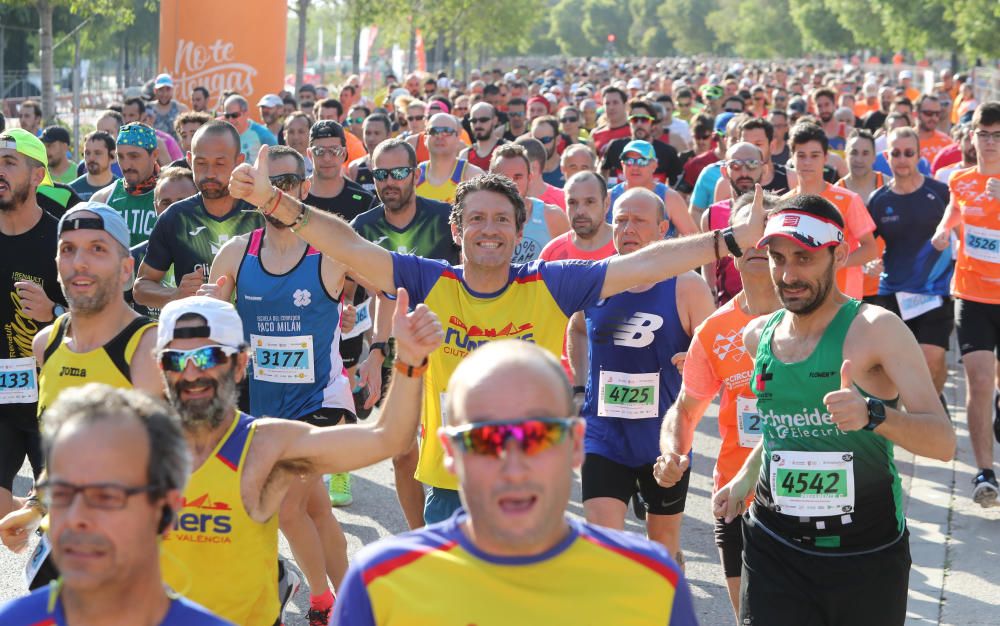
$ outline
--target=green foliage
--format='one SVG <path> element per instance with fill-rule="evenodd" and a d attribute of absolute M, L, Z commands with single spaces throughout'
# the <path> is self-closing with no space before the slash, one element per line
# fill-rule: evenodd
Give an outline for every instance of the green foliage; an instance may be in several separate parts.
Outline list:
<path fill-rule="evenodd" d="M 789 0 L 719 0 L 719 8 L 707 15 L 707 22 L 716 35 L 719 42 L 730 47 L 738 56 L 750 58 L 793 57 L 800 55 L 802 50 L 801 34 L 796 30 L 788 28 Z"/>
<path fill-rule="evenodd" d="M 656 13 L 667 35 L 673 42 L 673 47 L 680 53 L 690 55 L 717 52 L 721 50 L 714 31 L 707 24 L 707 16 L 718 8 L 719 0 L 663 0 Z"/>
<path fill-rule="evenodd" d="M 793 21 L 800 31 L 804 49 L 816 52 L 824 52 L 832 50 L 850 50 L 857 47 L 853 33 L 841 25 L 836 14 L 832 12 L 828 2 L 823 0 L 789 0 L 789 10 Z"/>

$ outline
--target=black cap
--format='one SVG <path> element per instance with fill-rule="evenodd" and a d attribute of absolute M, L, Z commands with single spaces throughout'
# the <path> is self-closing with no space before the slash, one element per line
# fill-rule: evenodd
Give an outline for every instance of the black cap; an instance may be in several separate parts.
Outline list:
<path fill-rule="evenodd" d="M 314 141 L 318 139 L 327 138 L 338 138 L 344 143 L 345 137 L 343 127 L 337 122 L 333 120 L 320 120 L 313 125 L 310 130 L 310 141 Z"/>
<path fill-rule="evenodd" d="M 69 144 L 72 142 L 68 131 L 64 128 L 60 126 L 49 126 L 44 129 L 40 137 L 41 141 L 46 144 L 52 143 L 57 141 Z"/>
<path fill-rule="evenodd" d="M 805 114 L 807 111 L 807 104 L 804 98 L 797 96 L 790 99 L 788 105 L 788 112 L 795 112 L 801 114 Z"/>

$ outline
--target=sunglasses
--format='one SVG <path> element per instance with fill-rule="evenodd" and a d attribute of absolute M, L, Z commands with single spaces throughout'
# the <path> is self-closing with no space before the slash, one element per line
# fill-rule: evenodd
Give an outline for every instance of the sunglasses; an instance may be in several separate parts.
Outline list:
<path fill-rule="evenodd" d="M 227 346 L 210 345 L 190 350 L 180 350 L 166 349 L 161 351 L 159 356 L 160 364 L 165 371 L 176 372 L 183 372 L 190 360 L 199 370 L 204 370 L 228 363 L 231 356 L 237 353 L 238 349 Z"/>
<path fill-rule="evenodd" d="M 922 110 L 921 109 L 920 114 L 931 117 L 940 117 L 942 113 L 943 112 L 939 110 L 931 111 L 926 110 Z"/>
<path fill-rule="evenodd" d="M 556 138 L 553 136 L 547 136 L 545 137 L 533 137 L 537 140 L 546 145 L 550 144 Z"/>
<path fill-rule="evenodd" d="M 425 119 L 425 115 L 416 115 L 412 116 L 407 116 L 407 120 L 411 122 L 417 121 L 421 121 Z"/>
<path fill-rule="evenodd" d="M 652 123 L 654 120 L 654 118 L 650 116 L 638 115 L 631 115 L 628 117 L 628 121 L 631 122 Z"/>
<path fill-rule="evenodd" d="M 231 112 L 229 113 L 225 113 L 223 117 L 226 119 L 236 119 L 242 116 L 244 112 Z"/>
<path fill-rule="evenodd" d="M 743 112 L 742 109 L 729 108 L 725 108 L 723 112 L 729 113 L 733 113 L 737 114 Z"/>
<path fill-rule="evenodd" d="M 348 125 L 361 124 L 364 122 L 365 118 L 363 117 L 357 117 L 353 118 L 347 118 L 344 122 Z"/>
<path fill-rule="evenodd" d="M 508 111 L 507 115 L 509 116 L 507 117 L 518 118 L 522 117 L 526 114 L 523 112 L 518 112 Z"/>
<path fill-rule="evenodd" d="M 473 125 L 478 124 L 486 124 L 492 120 L 492 117 L 477 117 L 473 118 L 470 118 L 470 121 Z"/>
<path fill-rule="evenodd" d="M 911 158 L 915 157 L 919 153 L 915 150 L 911 149 L 904 150 L 893 150 L 889 153 L 892 158 L 900 158 L 901 156 L 907 158 Z"/>
<path fill-rule="evenodd" d="M 711 133 L 709 134 L 696 134 L 695 137 L 698 140 L 703 141 L 707 141 L 711 139 L 713 135 Z"/>
<path fill-rule="evenodd" d="M 414 167 L 404 166 L 389 169 L 385 168 L 379 168 L 371 171 L 372 175 L 375 180 L 380 182 L 384 181 L 390 176 L 395 180 L 402 180 L 408 177 L 415 169 Z"/>
<path fill-rule="evenodd" d="M 426 133 L 431 136 L 446 135 L 457 135 L 457 131 L 455 129 L 448 127 L 440 127 L 436 126 L 431 128 Z"/>
<path fill-rule="evenodd" d="M 315 146 L 311 148 L 313 154 L 317 159 L 322 158 L 328 155 L 335 158 L 343 158 L 347 153 L 347 148 L 339 146 L 335 147 L 321 147 Z"/>
<path fill-rule="evenodd" d="M 757 159 L 730 159 L 724 163 L 730 170 L 751 169 L 757 169 L 762 165 L 762 161 Z"/>
<path fill-rule="evenodd" d="M 633 166 L 644 167 L 651 163 L 651 159 L 635 157 L 626 157 L 621 160 L 624 165 L 629 166 Z"/>
<path fill-rule="evenodd" d="M 567 124 L 576 123 L 580 120 L 579 119 L 578 117 L 564 117 L 559 119 L 560 123 Z"/>
<path fill-rule="evenodd" d="M 519 444 L 521 452 L 528 456 L 533 456 L 545 451 L 562 442 L 580 418 L 567 417 L 565 418 L 536 418 L 532 419 L 476 422 L 454 427 L 445 427 L 444 432 L 454 445 L 465 452 L 483 456 L 502 458 L 506 457 L 506 445 L 508 440 L 513 439 Z"/>
<path fill-rule="evenodd" d="M 269 176 L 270 183 L 282 190 L 287 191 L 304 180 L 304 178 L 295 173 L 290 173 L 286 174 Z"/>

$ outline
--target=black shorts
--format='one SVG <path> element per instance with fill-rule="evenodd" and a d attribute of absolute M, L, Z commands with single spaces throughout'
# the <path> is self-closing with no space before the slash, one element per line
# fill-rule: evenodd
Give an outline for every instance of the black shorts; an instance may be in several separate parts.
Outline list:
<path fill-rule="evenodd" d="M 955 317 L 960 353 L 964 355 L 976 351 L 996 351 L 1000 342 L 1000 305 L 983 303 L 955 298 Z"/>
<path fill-rule="evenodd" d="M 584 501 L 599 497 L 608 497 L 617 499 L 627 504 L 635 493 L 640 493 L 650 514 L 659 515 L 669 515 L 678 514 L 684 511 L 690 476 L 690 466 L 677 484 L 669 488 L 660 487 L 653 476 L 653 464 L 636 467 L 630 467 L 620 464 L 600 455 L 589 453 L 585 457 L 582 470 L 582 496 Z"/>
<path fill-rule="evenodd" d="M 17 414 L 0 416 L 0 487 L 11 491 L 14 480 L 21 468 L 25 459 L 28 458 L 35 478 L 37 479 L 43 467 L 43 462 L 38 418 L 31 411 L 26 412 L 18 410 Z"/>
<path fill-rule="evenodd" d="M 849 624 L 853 626 L 875 626 L 902 625 L 906 617 L 908 581 L 911 562 L 907 532 L 894 545 L 870 554 L 846 557 L 811 555 L 781 543 L 748 519 L 744 524 L 744 558 L 740 592 L 740 624 L 751 626 L 827 626 L 833 624 Z"/>
<path fill-rule="evenodd" d="M 720 551 L 725 578 L 737 578 L 741 576 L 743 547 L 742 516 L 737 516 L 733 521 L 727 524 L 723 518 L 716 518 L 714 525 L 715 542 Z"/>
<path fill-rule="evenodd" d="M 359 336 L 344 340 L 342 339 L 340 345 L 340 354 L 345 368 L 350 368 L 355 366 L 359 363 L 359 359 L 363 349 L 364 334 L 357 335 Z"/>
<path fill-rule="evenodd" d="M 347 424 L 353 424 L 357 423 L 357 418 L 353 412 L 343 408 L 338 408 L 324 407 L 314 412 L 298 419 L 301 421 L 319 427 L 328 427 L 337 425 L 342 423 Z"/>
<path fill-rule="evenodd" d="M 943 297 L 943 305 L 910 319 L 904 321 L 915 337 L 919 344 L 938 346 L 947 350 L 950 344 L 950 337 L 955 324 L 955 308 L 950 297 Z M 885 295 L 883 296 L 872 296 L 865 299 L 866 302 L 882 307 L 900 316 L 897 298 L 893 295 Z"/>

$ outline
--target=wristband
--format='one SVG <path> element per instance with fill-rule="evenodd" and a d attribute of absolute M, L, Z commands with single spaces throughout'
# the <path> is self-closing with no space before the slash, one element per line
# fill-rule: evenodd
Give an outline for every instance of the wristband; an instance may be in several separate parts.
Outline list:
<path fill-rule="evenodd" d="M 414 366 L 404 363 L 399 359 L 395 360 L 394 368 L 405 376 L 411 378 L 419 378 L 428 369 L 428 359 L 426 356 L 420 365 Z"/>
<path fill-rule="evenodd" d="M 722 230 L 722 236 L 730 253 L 737 258 L 742 257 L 743 253 L 738 244 L 735 237 L 734 231 L 732 227 L 728 227 Z"/>
<path fill-rule="evenodd" d="M 585 393 L 586 389 L 586 387 L 582 385 L 578 385 L 573 387 L 573 391 L 574 395 L 580 393 Z"/>
<path fill-rule="evenodd" d="M 296 233 L 302 228 L 308 224 L 310 211 L 309 206 L 303 203 L 300 203 L 301 211 L 293 223 L 289 226 L 289 230 L 294 233 Z"/>
<path fill-rule="evenodd" d="M 384 358 L 387 354 L 387 347 L 386 342 L 373 342 L 369 348 L 369 352 L 375 350 L 379 350 L 382 354 Z"/>
<path fill-rule="evenodd" d="M 268 211 L 261 211 L 265 217 L 270 216 L 276 209 L 280 201 L 282 194 L 281 190 L 276 187 L 272 186 L 274 193 L 274 203 Z"/>
<path fill-rule="evenodd" d="M 717 229 L 713 231 L 713 251 L 714 249 L 716 263 L 719 263 L 721 260 L 720 247 L 719 247 L 721 235 L 721 231 Z"/>

